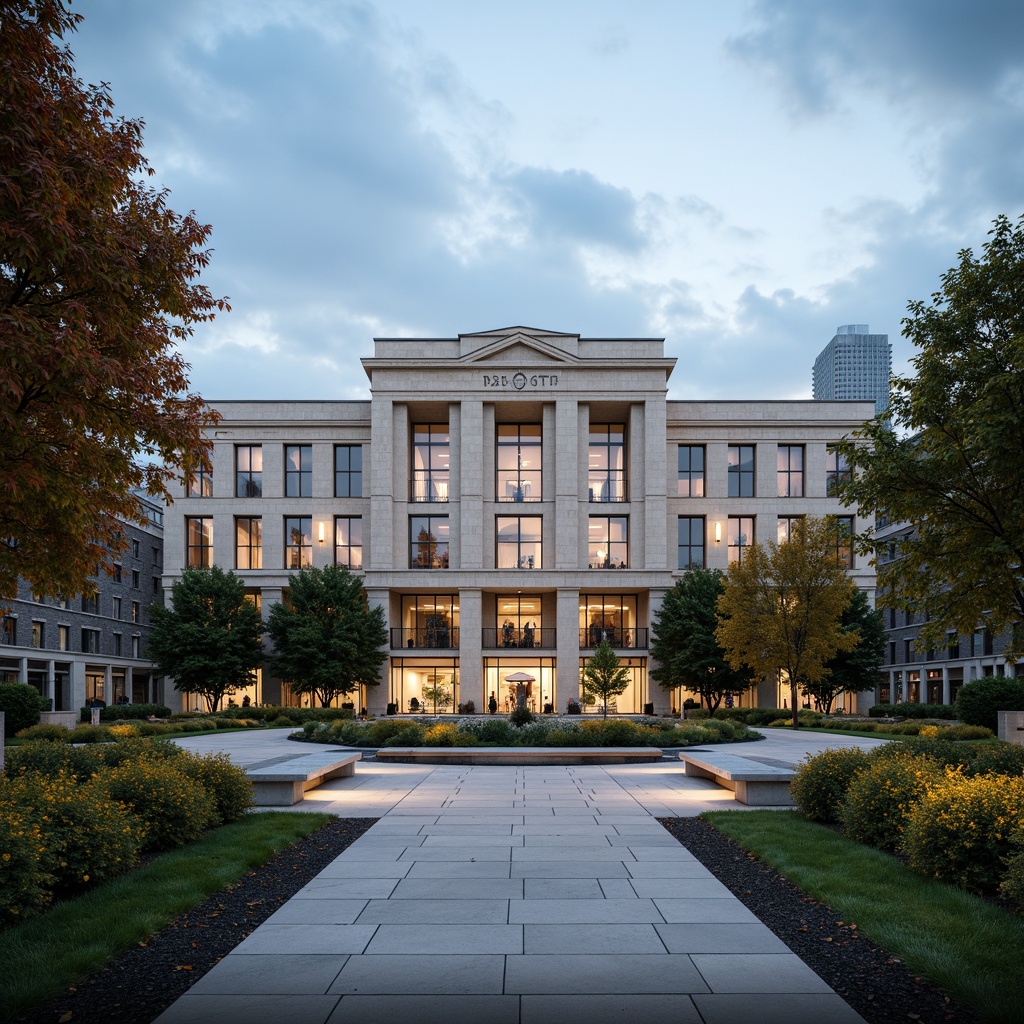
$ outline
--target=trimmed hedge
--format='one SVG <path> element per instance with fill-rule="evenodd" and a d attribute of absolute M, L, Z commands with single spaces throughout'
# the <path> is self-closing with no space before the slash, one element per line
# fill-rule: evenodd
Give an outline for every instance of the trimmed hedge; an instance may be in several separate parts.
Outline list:
<path fill-rule="evenodd" d="M 877 704 L 868 709 L 868 716 L 873 717 L 897 717 L 953 720 L 957 718 L 957 714 L 953 705 L 909 702 Z"/>
<path fill-rule="evenodd" d="M 982 726 L 996 732 L 998 727 L 997 712 L 1001 710 L 1024 711 L 1024 679 L 1000 677 L 986 677 L 972 682 L 962 687 L 958 693 L 955 706 L 957 718 L 966 724 Z"/>
<path fill-rule="evenodd" d="M 150 717 L 165 718 L 172 716 L 172 710 L 167 706 L 160 704 L 116 704 L 100 707 L 100 722 L 107 722 L 146 719 Z M 91 709 L 83 706 L 80 710 L 80 721 L 87 724 L 91 721 Z"/>
<path fill-rule="evenodd" d="M 4 732 L 5 738 L 11 738 L 22 730 L 37 724 L 41 713 L 50 709 L 50 701 L 44 698 L 32 687 L 24 683 L 0 683 L 0 711 L 5 713 Z"/>

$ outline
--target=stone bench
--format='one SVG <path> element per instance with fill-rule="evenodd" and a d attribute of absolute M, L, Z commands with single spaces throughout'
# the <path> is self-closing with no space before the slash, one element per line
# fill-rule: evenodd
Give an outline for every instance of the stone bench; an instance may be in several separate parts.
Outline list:
<path fill-rule="evenodd" d="M 400 763 L 494 765 L 565 765 L 638 763 L 660 761 L 663 755 L 661 749 L 642 747 L 471 747 L 390 747 L 378 749 L 375 756 L 378 761 Z"/>
<path fill-rule="evenodd" d="M 355 765 L 362 757 L 361 753 L 339 756 L 337 751 L 301 755 L 275 764 L 247 769 L 246 775 L 252 785 L 255 803 L 259 806 L 290 806 L 302 801 L 305 792 L 316 787 L 329 780 L 354 775 Z"/>
<path fill-rule="evenodd" d="M 794 806 L 789 790 L 789 784 L 795 776 L 795 770 L 765 764 L 736 754 L 701 751 L 699 755 L 682 752 L 678 756 L 684 764 L 684 774 L 693 777 L 707 778 L 734 792 L 737 802 L 755 806 Z"/>

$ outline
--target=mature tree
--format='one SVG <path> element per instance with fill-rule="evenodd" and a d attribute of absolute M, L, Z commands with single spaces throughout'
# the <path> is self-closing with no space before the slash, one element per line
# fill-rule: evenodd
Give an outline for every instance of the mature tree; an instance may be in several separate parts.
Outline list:
<path fill-rule="evenodd" d="M 262 637 L 263 627 L 259 611 L 247 596 L 243 579 L 215 567 L 187 569 L 172 588 L 172 607 L 151 606 L 152 627 L 147 644 L 148 653 L 161 673 L 173 676 L 175 688 L 182 692 L 202 696 L 211 712 L 218 711 L 222 698 L 250 684 L 253 674 L 263 661 Z"/>
<path fill-rule="evenodd" d="M 848 504 L 856 504 L 864 514 L 880 510 L 893 522 L 907 522 L 911 527 L 890 553 L 876 535 L 861 543 L 877 555 L 880 602 L 925 613 L 919 640 L 921 648 L 945 646 L 947 632 L 973 633 L 981 621 L 996 632 L 1024 619 L 1024 217 L 1015 225 L 1002 215 L 996 221 L 979 259 L 968 248 L 959 253 L 959 264 L 944 274 L 931 302 L 910 302 L 902 333 L 915 344 L 914 375 L 892 378 L 891 430 L 878 418 L 842 447 L 856 474 L 841 492 Z M 1024 633 L 1017 631 L 1007 660 L 1024 654 Z"/>
<path fill-rule="evenodd" d="M 814 699 L 826 714 L 831 713 L 833 703 L 840 694 L 873 690 L 877 684 L 886 644 L 883 616 L 878 610 L 872 609 L 864 591 L 855 588 L 849 603 L 842 613 L 841 626 L 844 632 L 857 634 L 857 645 L 849 651 L 840 651 L 825 664 L 826 671 L 819 682 L 803 684 L 803 692 Z"/>
<path fill-rule="evenodd" d="M 650 674 L 666 691 L 683 687 L 698 694 L 702 703 L 713 713 L 719 706 L 726 694 L 743 692 L 755 685 L 756 680 L 747 666 L 734 669 L 727 660 L 715 632 L 720 622 L 717 601 L 724 588 L 725 576 L 720 570 L 695 568 L 689 570 L 666 595 L 653 621 L 654 638 L 650 650 L 651 658 L 659 664 Z"/>
<path fill-rule="evenodd" d="M 803 520 L 786 543 L 756 544 L 747 549 L 741 562 L 733 562 L 718 606 L 723 619 L 715 632 L 730 664 L 737 668 L 747 665 L 760 676 L 774 676 L 785 670 L 789 680 L 793 725 L 798 726 L 797 692 L 800 687 L 821 681 L 828 662 L 839 651 L 850 650 L 858 643 L 856 633 L 842 631 L 841 617 L 854 588 L 836 556 L 839 537 L 835 517 Z"/>
<path fill-rule="evenodd" d="M 606 638 L 598 646 L 593 656 L 589 659 L 584 668 L 582 683 L 584 702 L 589 703 L 592 698 L 599 698 L 603 703 L 603 715 L 607 718 L 609 697 L 617 697 L 625 691 L 630 682 L 630 675 L 627 669 L 620 666 L 620 661 Z"/>
<path fill-rule="evenodd" d="M 41 594 L 85 590 L 88 575 L 124 546 L 117 520 L 143 517 L 134 487 L 168 498 L 167 481 L 178 472 L 192 473 L 209 455 L 203 430 L 217 419 L 188 388 L 187 365 L 174 347 L 226 305 L 195 280 L 208 261 L 208 227 L 167 207 L 167 193 L 143 183 L 150 170 L 141 152 L 142 122 L 116 118 L 106 86 L 85 86 L 76 76 L 71 52 L 61 41 L 80 21 L 57 0 L 1 0 L 0 15 L 0 539 L 0 597 L 14 597 L 19 575 Z"/>
<path fill-rule="evenodd" d="M 376 686 L 380 680 L 380 670 L 386 659 L 387 632 L 381 607 L 369 608 L 360 577 L 342 568 L 330 566 L 324 568 L 308 568 L 290 576 L 287 604 L 274 604 L 266 626 L 276 648 L 270 658 L 273 672 L 289 683 L 293 693 L 312 695 L 327 707 L 335 697 L 352 693 L 361 685 Z"/>

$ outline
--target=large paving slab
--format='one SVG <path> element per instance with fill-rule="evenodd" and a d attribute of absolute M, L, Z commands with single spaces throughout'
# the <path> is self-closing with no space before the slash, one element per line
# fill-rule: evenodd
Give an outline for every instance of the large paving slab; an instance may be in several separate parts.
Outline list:
<path fill-rule="evenodd" d="M 379 821 L 160 1017 L 159 1024 L 294 1022 L 298 1024 L 347 1024 L 351 1022 L 562 1024 L 661 1019 L 688 1024 L 725 1024 L 753 1020 L 791 1024 L 857 1024 L 861 1018 L 655 821 L 655 816 L 694 814 L 712 807 L 736 807 L 729 793 L 670 764 L 566 767 L 415 766 L 361 763 L 356 776 L 315 789 L 295 810 L 326 810 L 350 816 L 379 816 Z M 787 740 L 774 744 L 768 756 L 796 763 L 804 748 Z M 255 745 L 230 755 L 260 759 Z"/>

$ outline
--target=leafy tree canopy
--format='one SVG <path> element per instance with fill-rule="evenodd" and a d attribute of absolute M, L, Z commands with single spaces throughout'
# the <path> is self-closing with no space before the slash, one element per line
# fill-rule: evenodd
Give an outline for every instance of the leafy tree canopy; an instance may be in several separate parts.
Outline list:
<path fill-rule="evenodd" d="M 714 713 L 726 694 L 746 691 L 756 684 L 756 680 L 748 667 L 733 668 L 729 663 L 715 633 L 720 621 L 716 603 L 724 588 L 725 574 L 716 569 L 695 568 L 688 571 L 666 595 L 653 621 L 654 638 L 650 650 L 651 658 L 658 663 L 650 674 L 664 690 L 683 687 L 698 694 L 702 703 Z"/>
<path fill-rule="evenodd" d="M 182 692 L 202 696 L 211 711 L 218 710 L 223 697 L 249 685 L 253 674 L 263 661 L 261 616 L 254 603 L 246 597 L 244 581 L 239 577 L 216 566 L 208 569 L 186 569 L 180 580 L 172 586 L 172 608 L 155 605 L 151 607 L 152 628 L 147 644 L 148 653 L 161 673 L 173 676 L 175 688 Z"/>
<path fill-rule="evenodd" d="M 116 118 L 106 86 L 85 86 L 75 73 L 72 53 L 62 42 L 80 20 L 58 0 L 2 0 L 0 14 L 0 496 L 0 597 L 14 597 L 20 575 L 39 593 L 72 593 L 85 589 L 88 575 L 124 545 L 116 520 L 143 517 L 133 487 L 168 498 L 167 481 L 178 472 L 191 473 L 208 458 L 203 430 L 218 419 L 188 387 L 187 365 L 174 347 L 226 305 L 195 280 L 208 262 L 208 227 L 167 207 L 167 193 L 144 183 L 151 171 L 141 152 L 142 122 Z"/>
<path fill-rule="evenodd" d="M 589 702 L 590 697 L 595 697 L 603 701 L 603 714 L 607 718 L 608 710 L 608 699 L 622 694 L 629 685 L 630 677 L 628 670 L 620 666 L 620 661 L 606 638 L 600 644 L 584 668 L 582 684 L 585 699 Z"/>
<path fill-rule="evenodd" d="M 270 611 L 267 628 L 274 644 L 271 666 L 276 675 L 289 682 L 293 693 L 313 695 L 325 707 L 337 696 L 354 692 L 360 685 L 375 686 L 379 684 L 381 668 L 387 659 L 386 646 L 388 637 L 382 607 L 369 608 L 360 577 L 341 567 L 307 568 L 289 577 L 289 591 L 287 604 L 275 604 Z"/>
<path fill-rule="evenodd" d="M 856 633 L 857 645 L 849 651 L 839 651 L 825 664 L 826 671 L 819 682 L 803 684 L 803 692 L 814 699 L 825 713 L 830 713 L 837 697 L 844 693 L 855 693 L 874 689 L 878 681 L 886 644 L 883 618 L 881 612 L 871 608 L 866 593 L 856 588 L 841 618 L 841 627 L 844 633 Z"/>
<path fill-rule="evenodd" d="M 880 510 L 893 522 L 905 522 L 910 526 L 891 552 L 876 536 L 863 539 L 861 546 L 877 555 L 880 602 L 924 612 L 926 621 L 918 638 L 921 648 L 944 646 L 948 630 L 970 635 L 982 621 L 996 633 L 1024 617 L 1024 217 L 1015 225 L 1005 216 L 997 218 L 979 259 L 968 248 L 959 253 L 959 264 L 944 274 L 930 302 L 912 301 L 902 331 L 917 347 L 913 375 L 892 378 L 891 429 L 876 418 L 841 449 L 856 472 L 842 491 L 845 501 L 867 514 Z M 1024 636 L 1018 632 L 1008 658 L 1024 655 Z"/>
<path fill-rule="evenodd" d="M 734 669 L 747 665 L 762 677 L 787 672 L 794 729 L 798 727 L 797 689 L 801 686 L 821 681 L 829 661 L 839 651 L 853 650 L 857 643 L 857 633 L 842 631 L 841 617 L 851 598 L 854 585 L 845 574 L 837 555 L 839 536 L 835 517 L 804 519 L 786 543 L 756 544 L 747 549 L 741 562 L 733 562 L 718 606 L 723 618 L 715 633 Z"/>

